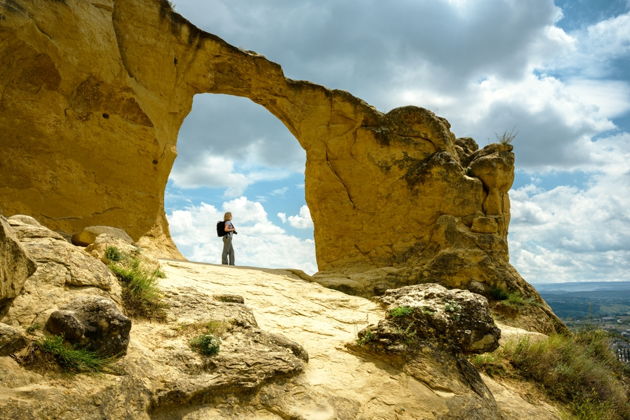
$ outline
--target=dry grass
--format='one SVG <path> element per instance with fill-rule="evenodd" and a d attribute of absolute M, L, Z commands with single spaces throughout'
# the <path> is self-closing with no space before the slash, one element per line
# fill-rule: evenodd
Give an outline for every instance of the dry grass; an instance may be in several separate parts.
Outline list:
<path fill-rule="evenodd" d="M 534 381 L 542 387 L 546 394 L 553 399 L 566 404 L 576 418 L 584 420 L 614 420 L 630 418 L 630 407 L 628 403 L 628 368 L 618 361 L 609 349 L 608 335 L 602 331 L 584 331 L 571 336 L 553 335 L 543 340 L 531 340 L 524 338 L 509 342 L 493 353 L 475 356 L 471 359 L 472 363 L 491 376 L 513 376 Z"/>

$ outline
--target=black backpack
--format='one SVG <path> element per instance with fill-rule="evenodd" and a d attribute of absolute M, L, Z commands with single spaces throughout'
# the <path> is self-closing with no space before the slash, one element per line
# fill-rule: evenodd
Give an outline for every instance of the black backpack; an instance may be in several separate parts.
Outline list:
<path fill-rule="evenodd" d="M 222 237 L 226 235 L 227 233 L 225 230 L 225 221 L 219 221 L 216 226 L 217 230 L 217 235 L 220 237 Z"/>

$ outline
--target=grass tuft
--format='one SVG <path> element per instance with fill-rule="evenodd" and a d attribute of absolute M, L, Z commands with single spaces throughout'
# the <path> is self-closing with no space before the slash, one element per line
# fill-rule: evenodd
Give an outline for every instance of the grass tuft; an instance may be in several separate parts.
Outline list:
<path fill-rule="evenodd" d="M 162 294 L 157 286 L 159 274 L 163 274 L 159 269 L 152 271 L 145 269 L 137 258 L 121 253 L 120 258 L 117 262 L 111 262 L 109 265 L 110 270 L 116 275 L 123 285 L 123 301 L 125 308 L 129 315 L 143 317 L 150 319 L 164 319 L 166 315 L 164 310 L 166 306 L 162 301 Z"/>
<path fill-rule="evenodd" d="M 100 357 L 97 353 L 83 349 L 74 348 L 65 343 L 62 336 L 49 336 L 36 343 L 40 350 L 53 356 L 57 362 L 64 370 L 74 372 L 98 372 L 102 371 L 104 367 L 111 363 L 112 359 Z"/>
<path fill-rule="evenodd" d="M 519 133 L 513 128 L 514 129 L 504 131 L 501 135 L 495 133 L 495 137 L 496 137 L 499 143 L 504 144 L 512 144 L 512 143 Z"/>
<path fill-rule="evenodd" d="M 489 296 L 494 300 L 504 300 L 508 299 L 509 295 L 509 293 L 501 288 L 499 287 L 492 287 L 489 292 Z"/>

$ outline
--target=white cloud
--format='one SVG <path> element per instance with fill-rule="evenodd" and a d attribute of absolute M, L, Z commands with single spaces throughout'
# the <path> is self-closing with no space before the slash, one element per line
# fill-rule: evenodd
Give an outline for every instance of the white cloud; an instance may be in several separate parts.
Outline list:
<path fill-rule="evenodd" d="M 271 191 L 270 194 L 270 195 L 275 196 L 283 196 L 288 192 L 289 188 L 285 186 L 285 187 L 278 188 Z"/>
<path fill-rule="evenodd" d="M 535 282 L 630 280 L 630 215 L 630 169 L 627 164 L 630 158 L 630 134 L 599 141 L 603 144 L 599 158 L 607 158 L 611 164 L 603 171 L 593 176 L 585 187 L 559 186 L 549 190 L 530 185 L 515 190 L 511 193 L 512 207 L 512 219 L 509 238 L 513 263 L 528 281 Z"/>
<path fill-rule="evenodd" d="M 222 240 L 216 235 L 216 222 L 222 219 L 224 211 L 232 211 L 233 220 L 238 233 L 234 238 L 235 257 L 237 265 L 242 265 L 272 268 L 297 268 L 311 274 L 317 271 L 315 257 L 314 240 L 303 239 L 287 234 L 285 230 L 270 221 L 262 204 L 248 200 L 245 196 L 222 203 L 222 210 L 205 203 L 180 210 L 176 210 L 167 215 L 173 240 L 187 259 L 200 262 L 221 263 Z"/>
<path fill-rule="evenodd" d="M 175 165 L 170 176 L 176 187 L 183 188 L 196 188 L 203 187 L 226 188 L 225 196 L 230 197 L 241 195 L 249 185 L 262 181 L 279 180 L 283 179 L 291 175 L 290 171 L 270 168 L 256 169 L 240 172 L 235 169 L 235 164 L 234 160 L 221 156 L 217 156 L 206 152 L 201 154 L 196 162 L 183 165 Z"/>
<path fill-rule="evenodd" d="M 290 226 L 291 226 L 297 229 L 306 229 L 313 228 L 313 224 L 309 208 L 304 204 L 300 209 L 298 215 L 288 216 L 283 212 L 277 213 L 278 218 L 285 224 L 288 222 Z"/>

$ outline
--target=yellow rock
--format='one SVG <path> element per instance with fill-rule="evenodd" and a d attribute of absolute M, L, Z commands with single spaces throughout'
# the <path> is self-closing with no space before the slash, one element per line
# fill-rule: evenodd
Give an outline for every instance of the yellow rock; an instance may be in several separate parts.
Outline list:
<path fill-rule="evenodd" d="M 161 0 L 77 2 L 16 0 L 0 5 L 0 60 L 2 67 L 0 81 L 0 126 L 2 155 L 0 159 L 0 201 L 4 214 L 28 213 L 52 229 L 72 235 L 93 224 L 123 228 L 139 245 L 157 255 L 182 258 L 171 240 L 164 211 L 164 189 L 175 158 L 178 130 L 191 108 L 194 94 L 219 93 L 246 97 L 261 105 L 283 122 L 306 151 L 305 196 L 313 219 L 318 267 L 324 276 L 334 273 L 353 280 L 368 294 L 381 282 L 393 287 L 417 282 L 429 275 L 431 280 L 464 288 L 471 281 L 510 285 L 523 290 L 527 287 L 508 262 L 507 231 L 510 216 L 508 192 L 513 180 L 514 158 L 510 144 L 493 144 L 479 150 L 473 139 L 456 139 L 446 120 L 421 107 L 405 106 L 384 114 L 347 92 L 286 78 L 280 66 L 253 52 L 241 50 L 193 26 Z M 373 272 L 392 266 L 395 271 L 378 280 Z M 481 228 L 480 220 L 495 220 Z"/>

